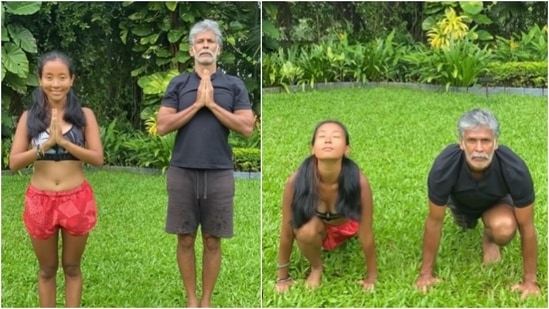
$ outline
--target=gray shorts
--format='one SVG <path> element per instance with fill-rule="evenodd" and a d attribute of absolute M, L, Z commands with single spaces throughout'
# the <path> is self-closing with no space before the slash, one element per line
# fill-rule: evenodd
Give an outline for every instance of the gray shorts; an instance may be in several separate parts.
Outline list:
<path fill-rule="evenodd" d="M 514 203 L 509 193 L 501 199 L 499 201 L 489 208 L 478 211 L 465 211 L 461 209 L 457 208 L 451 197 L 449 197 L 448 202 L 448 208 L 450 209 L 455 222 L 464 229 L 471 229 L 476 227 L 479 218 L 482 216 L 483 212 L 498 204 L 507 204 L 514 208 Z"/>
<path fill-rule="evenodd" d="M 234 174 L 232 170 L 217 170 L 189 169 L 170 166 L 167 172 L 167 180 L 168 202 L 165 232 L 173 234 L 188 234 L 195 233 L 200 225 L 202 233 L 222 238 L 228 238 L 233 237 L 233 206 L 235 187 Z"/>

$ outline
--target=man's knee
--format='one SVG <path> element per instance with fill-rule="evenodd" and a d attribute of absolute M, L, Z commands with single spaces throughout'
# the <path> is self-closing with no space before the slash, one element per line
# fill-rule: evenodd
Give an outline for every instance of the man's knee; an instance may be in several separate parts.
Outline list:
<path fill-rule="evenodd" d="M 487 224 L 486 228 L 488 228 L 491 235 L 493 239 L 493 241 L 500 245 L 506 244 L 512 240 L 516 233 L 517 226 L 516 219 L 510 216 L 502 216 L 491 219 L 493 220 Z"/>
<path fill-rule="evenodd" d="M 207 251 L 211 252 L 215 252 L 220 250 L 220 247 L 221 239 L 212 235 L 208 234 L 204 234 L 203 238 L 203 242 L 204 250 Z"/>
<path fill-rule="evenodd" d="M 178 235 L 178 246 L 183 250 L 193 250 L 194 248 L 194 246 L 196 234 L 182 234 Z"/>

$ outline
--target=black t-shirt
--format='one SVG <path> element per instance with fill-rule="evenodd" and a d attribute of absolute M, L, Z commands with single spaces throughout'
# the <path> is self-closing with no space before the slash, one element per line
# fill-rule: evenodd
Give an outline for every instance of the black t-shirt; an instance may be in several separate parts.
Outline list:
<path fill-rule="evenodd" d="M 453 144 L 446 147 L 435 160 L 428 176 L 428 197 L 434 204 L 443 206 L 447 204 L 450 196 L 455 206 L 464 212 L 480 212 L 494 205 L 505 195 L 510 194 L 515 206 L 521 208 L 534 203 L 535 197 L 532 179 L 528 168 L 524 161 L 508 147 L 500 145 L 494 154 L 492 162 L 484 174 L 483 178 L 479 180 L 474 179 L 466 162 L 465 154 L 460 148 L 458 144 Z"/>
<path fill-rule="evenodd" d="M 185 168 L 210 169 L 232 169 L 232 150 L 228 142 L 229 129 L 223 125 L 207 107 L 202 107 L 188 123 L 179 129 L 176 136 L 170 165 Z M 226 110 L 232 112 L 243 109 L 251 109 L 248 93 L 242 81 L 237 77 L 225 74 L 221 70 L 217 70 L 211 77 L 212 85 L 214 89 L 214 102 Z M 189 107 L 195 102 L 198 88 L 201 79 L 195 71 L 191 73 L 183 73 L 173 78 L 169 84 L 162 100 L 162 106 L 174 108 L 179 112 Z"/>

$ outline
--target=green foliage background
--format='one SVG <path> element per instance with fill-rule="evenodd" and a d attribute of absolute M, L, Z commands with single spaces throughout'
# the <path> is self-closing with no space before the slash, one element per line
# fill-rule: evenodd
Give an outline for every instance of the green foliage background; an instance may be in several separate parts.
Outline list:
<path fill-rule="evenodd" d="M 225 39 L 223 53 L 220 59 L 220 68 L 243 79 L 248 89 L 255 110 L 259 113 L 260 8 L 258 2 L 2 2 L 2 107 L 13 120 L 17 119 L 28 106 L 28 94 L 37 85 L 36 74 L 36 64 L 40 54 L 56 49 L 68 53 L 74 60 L 77 74 L 75 88 L 86 106 L 94 110 L 101 125 L 106 125 L 119 118 L 118 127 L 129 131 L 143 128 L 142 112 L 150 103 L 137 82 L 140 77 L 171 70 L 188 71 L 193 65 L 188 53 L 188 32 L 194 23 L 206 18 L 218 21 Z M 19 74 L 4 73 L 12 62 L 19 63 Z M 22 79 L 29 79 L 27 87 L 14 87 L 15 75 Z M 11 51 L 16 49 L 17 42 L 23 44 L 16 53 Z M 14 125 L 6 120 L 6 124 L 8 129 Z M 17 27 L 21 31 L 6 31 Z"/>

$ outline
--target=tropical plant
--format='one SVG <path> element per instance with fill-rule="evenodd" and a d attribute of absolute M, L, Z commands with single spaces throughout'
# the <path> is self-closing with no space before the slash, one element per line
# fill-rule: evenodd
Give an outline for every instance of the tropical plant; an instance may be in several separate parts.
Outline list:
<path fill-rule="evenodd" d="M 538 61 L 547 60 L 548 47 L 547 46 L 547 24 L 542 28 L 535 24 L 527 33 L 523 32 L 519 34 L 514 34 L 508 39 L 497 35 L 493 50 L 495 59 L 502 61 Z"/>
<path fill-rule="evenodd" d="M 1 97 L 2 103 L 2 137 L 11 136 L 15 121 L 10 115 L 10 107 L 13 97 L 18 94 L 22 95 L 26 93 L 29 86 L 37 86 L 38 82 L 35 66 L 29 62 L 29 58 L 32 58 L 37 52 L 37 47 L 36 40 L 31 32 L 21 24 L 21 18 L 27 18 L 40 10 L 41 2 L 8 2 L 4 1 L 0 6 L 1 22 L 1 55 L 1 71 L 2 93 Z"/>
<path fill-rule="evenodd" d="M 548 1 L 489 1 L 484 2 L 486 9 L 486 13 L 490 19 L 494 21 L 493 24 L 486 26 L 486 30 L 495 36 L 497 36 L 509 38 L 514 33 L 527 32 L 533 25 L 543 25 L 547 23 Z"/>
<path fill-rule="evenodd" d="M 356 44 L 350 47 L 348 57 L 354 59 L 353 79 L 363 82 L 370 81 L 393 81 L 398 80 L 403 77 L 404 73 L 402 59 L 407 50 L 406 45 L 394 41 L 395 31 L 391 31 L 388 36 L 383 39 L 377 38 L 365 44 Z"/>
<path fill-rule="evenodd" d="M 131 139 L 124 141 L 123 145 L 128 151 L 128 156 L 126 159 L 129 165 L 138 167 L 151 168 L 156 168 L 161 169 L 163 173 L 168 168 L 171 158 L 176 132 L 172 132 L 164 136 L 140 134 Z"/>
<path fill-rule="evenodd" d="M 8 168 L 9 164 L 9 156 L 11 149 L 11 147 L 13 142 L 13 138 L 11 135 L 10 137 L 2 139 L 1 142 L 2 152 L 1 150 L 2 156 L 2 164 L 1 169 L 4 170 Z"/>
<path fill-rule="evenodd" d="M 315 83 L 328 82 L 359 81 L 357 82 L 398 80 L 404 78 L 406 69 L 402 57 L 410 49 L 402 43 L 398 43 L 395 39 L 395 30 L 383 39 L 377 38 L 369 42 L 363 43 L 349 44 L 345 33 L 339 34 L 338 39 L 301 47 L 295 45 L 287 49 L 279 48 L 277 53 L 265 56 L 263 65 L 264 79 L 267 86 L 280 85 L 289 91 L 289 85 L 297 85 L 313 87 Z"/>
<path fill-rule="evenodd" d="M 298 66 L 298 58 L 300 53 L 300 49 L 298 45 L 296 45 L 287 49 L 279 48 L 275 56 L 269 59 L 272 61 L 269 67 L 271 69 L 269 77 L 275 83 L 284 87 L 289 93 L 289 86 L 297 84 L 303 78 L 303 69 Z"/>
<path fill-rule="evenodd" d="M 491 53 L 488 47 L 481 48 L 466 38 L 459 41 L 450 40 L 448 49 L 430 49 L 417 51 L 403 57 L 403 60 L 410 64 L 410 73 L 421 83 L 433 83 L 445 86 L 447 91 L 450 86 L 467 87 L 473 86 L 477 81 L 479 76 L 486 72 L 491 59 Z"/>
<path fill-rule="evenodd" d="M 470 20 L 466 15 L 458 16 L 452 7 L 446 8 L 444 18 L 435 24 L 437 25 L 427 31 L 427 35 L 430 45 L 434 48 L 441 48 L 448 49 L 451 40 L 455 41 L 463 39 L 467 35 L 469 28 L 466 22 Z"/>
<path fill-rule="evenodd" d="M 125 141 L 131 140 L 137 136 L 139 132 L 132 131 L 124 127 L 117 117 L 105 126 L 100 126 L 100 138 L 103 146 L 104 156 L 104 164 L 107 165 L 126 166 L 129 153 L 124 145 Z"/>
<path fill-rule="evenodd" d="M 140 119 L 145 120 L 149 119 L 152 115 L 156 115 L 162 98 L 167 88 L 169 83 L 173 78 L 179 74 L 178 70 L 173 69 L 171 70 L 162 72 L 158 72 L 139 78 L 138 84 L 142 89 L 145 96 L 143 103 L 143 108 L 140 114 Z"/>
<path fill-rule="evenodd" d="M 327 49 L 328 47 L 326 43 L 320 43 L 318 44 L 314 44 L 302 47 L 299 55 L 296 61 L 303 70 L 303 74 L 301 81 L 303 86 L 308 85 L 312 88 L 315 83 L 334 81 L 336 73 L 331 68 L 331 64 L 328 59 L 327 54 Z"/>
<path fill-rule="evenodd" d="M 422 27 L 427 33 L 428 40 L 433 48 L 448 48 L 449 40 L 460 40 L 466 37 L 474 40 L 487 41 L 493 39 L 492 35 L 485 30 L 477 30 L 479 25 L 488 25 L 493 22 L 487 15 L 483 14 L 484 4 L 482 1 L 470 1 L 462 2 L 449 1 L 445 2 L 425 2 L 425 13 L 428 17 L 422 22 Z"/>

